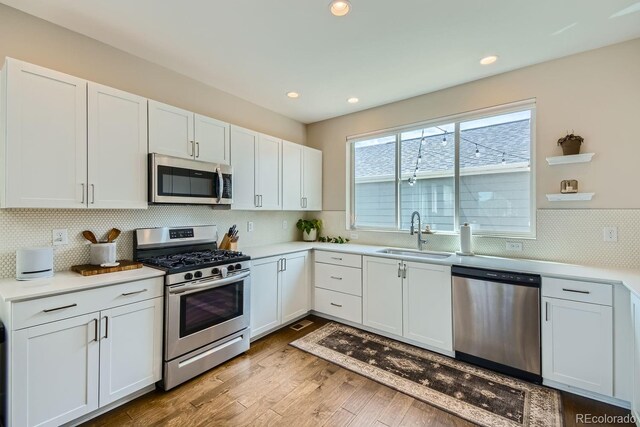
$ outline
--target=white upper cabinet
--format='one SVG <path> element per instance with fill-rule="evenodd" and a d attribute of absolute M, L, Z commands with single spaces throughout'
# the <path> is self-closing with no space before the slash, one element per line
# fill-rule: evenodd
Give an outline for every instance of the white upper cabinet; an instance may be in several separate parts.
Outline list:
<path fill-rule="evenodd" d="M 253 131 L 236 126 L 231 126 L 231 149 L 233 172 L 233 209 L 248 210 L 254 210 L 258 208 L 256 185 L 256 149 L 258 142 L 258 133 Z"/>
<path fill-rule="evenodd" d="M 148 205 L 147 200 L 147 99 L 112 88 L 89 82 L 88 92 L 88 208 L 113 208 L 146 209 Z"/>
<path fill-rule="evenodd" d="M 86 206 L 87 184 L 87 82 L 81 79 L 24 62 L 8 58 L 2 74 L 2 91 L 4 95 L 1 117 L 4 129 L 0 134 L 6 139 L 3 144 L 4 158 L 2 168 L 6 171 L 1 177 L 0 193 L 3 207 L 20 208 L 80 208 Z"/>
<path fill-rule="evenodd" d="M 283 141 L 282 155 L 283 181 L 283 210 L 298 210 L 318 211 L 322 210 L 322 153 L 321 151 L 290 142 Z"/>
<path fill-rule="evenodd" d="M 207 162 L 226 164 L 230 164 L 230 124 L 208 117 L 197 114 L 194 117 L 195 133 L 195 159 Z"/>
<path fill-rule="evenodd" d="M 148 104 L 149 134 L 149 152 L 156 153 L 183 158 L 194 158 L 195 154 L 194 127 L 194 113 L 172 106 L 154 101 L 149 99 Z"/>
<path fill-rule="evenodd" d="M 313 211 L 322 211 L 322 151 L 304 146 L 303 151 L 303 188 L 304 210 Z"/>
<path fill-rule="evenodd" d="M 283 141 L 282 146 L 283 190 L 283 210 L 294 211 L 302 210 L 304 208 L 303 191 L 303 146 L 298 144 L 292 143 L 287 141 Z"/>
<path fill-rule="evenodd" d="M 149 120 L 149 152 L 162 154 L 181 158 L 192 159 L 214 163 L 230 164 L 230 125 L 224 122 L 156 101 L 149 100 L 148 108 Z"/>
<path fill-rule="evenodd" d="M 231 154 L 233 170 L 233 196 L 234 202 L 231 209 L 242 210 L 282 210 L 282 163 L 281 158 L 282 140 L 236 126 L 231 126 Z"/>

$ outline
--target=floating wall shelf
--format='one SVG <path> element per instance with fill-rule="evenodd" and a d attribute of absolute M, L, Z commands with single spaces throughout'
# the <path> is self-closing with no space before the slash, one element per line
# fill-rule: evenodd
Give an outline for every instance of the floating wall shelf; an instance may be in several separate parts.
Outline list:
<path fill-rule="evenodd" d="M 567 193 L 565 194 L 560 193 L 556 194 L 546 194 L 547 199 L 552 202 L 563 201 L 588 201 L 592 199 L 595 193 Z"/>
<path fill-rule="evenodd" d="M 557 165 L 577 163 L 582 163 L 591 162 L 592 158 L 596 153 L 583 153 L 585 154 L 569 155 L 563 156 L 547 157 L 546 159 L 549 165 Z"/>

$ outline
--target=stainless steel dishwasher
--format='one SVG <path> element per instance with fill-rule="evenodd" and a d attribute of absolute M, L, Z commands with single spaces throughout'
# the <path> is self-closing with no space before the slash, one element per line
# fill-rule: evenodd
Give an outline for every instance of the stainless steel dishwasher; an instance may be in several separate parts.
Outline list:
<path fill-rule="evenodd" d="M 454 342 L 455 358 L 461 360 L 533 382 L 541 384 L 540 309 L 540 276 L 521 273 L 454 266 L 452 270 L 453 292 Z"/>

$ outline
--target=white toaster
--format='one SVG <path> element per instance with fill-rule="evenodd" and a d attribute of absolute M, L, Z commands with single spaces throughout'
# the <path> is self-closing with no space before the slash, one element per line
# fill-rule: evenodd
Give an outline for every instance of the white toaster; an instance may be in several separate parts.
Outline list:
<path fill-rule="evenodd" d="M 26 248 L 18 249 L 16 253 L 16 280 L 31 280 L 39 278 L 53 277 L 53 247 L 45 247 L 43 248 Z"/>

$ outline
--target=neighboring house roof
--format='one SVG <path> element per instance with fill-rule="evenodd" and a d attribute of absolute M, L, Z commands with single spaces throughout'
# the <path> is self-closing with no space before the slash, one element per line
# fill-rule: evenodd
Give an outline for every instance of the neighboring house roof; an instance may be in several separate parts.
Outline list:
<path fill-rule="evenodd" d="M 511 164 L 528 162 L 530 157 L 530 120 L 521 120 L 462 131 L 460 147 L 460 168 L 491 166 L 493 165 L 502 166 L 503 151 L 506 163 Z M 356 146 L 355 167 L 356 178 L 362 178 L 395 174 L 395 142 L 360 147 Z M 426 137 L 426 143 L 422 150 L 422 160 L 419 166 L 419 173 L 428 171 L 432 172 L 454 170 L 454 151 L 453 134 L 447 134 L 448 142 L 446 146 L 442 145 L 443 135 L 438 135 Z M 412 174 L 415 168 L 421 138 L 402 141 L 402 163 L 401 168 L 403 174 Z M 479 144 L 480 157 L 475 157 L 476 147 L 475 143 Z"/>

